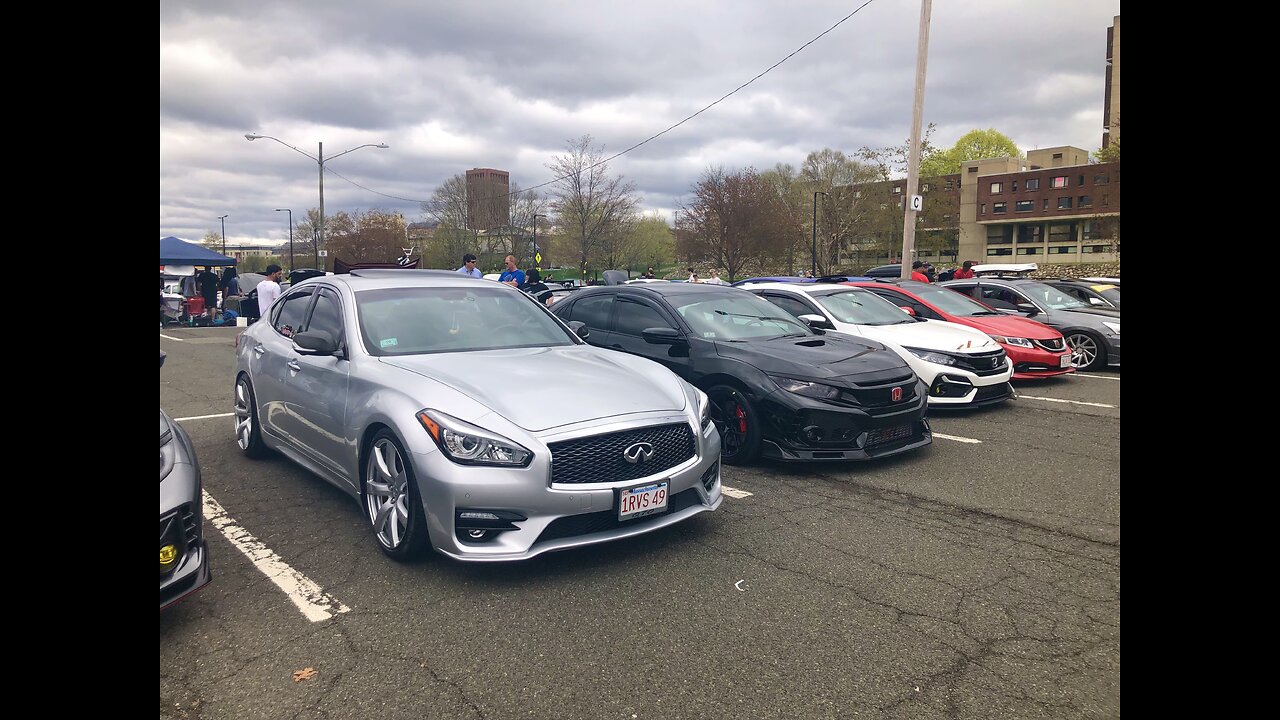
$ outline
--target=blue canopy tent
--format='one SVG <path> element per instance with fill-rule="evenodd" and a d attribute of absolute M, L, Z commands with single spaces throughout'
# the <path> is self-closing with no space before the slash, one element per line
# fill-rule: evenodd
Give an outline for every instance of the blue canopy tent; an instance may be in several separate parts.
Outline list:
<path fill-rule="evenodd" d="M 238 260 L 207 249 L 197 244 L 184 241 L 176 237 L 171 236 L 160 239 L 160 265 L 215 266 L 235 266 Z"/>

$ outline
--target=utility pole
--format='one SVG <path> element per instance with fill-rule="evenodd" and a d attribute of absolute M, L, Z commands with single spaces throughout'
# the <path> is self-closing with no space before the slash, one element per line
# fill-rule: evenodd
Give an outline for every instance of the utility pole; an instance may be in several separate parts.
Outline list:
<path fill-rule="evenodd" d="M 911 279 L 911 264 L 914 252 L 916 221 L 916 212 L 922 208 L 922 198 L 917 194 L 919 189 L 918 174 L 920 159 L 920 139 L 922 120 L 927 59 L 929 26 L 931 11 L 931 0 L 922 0 L 916 69 L 915 88 L 913 107 L 913 122 L 910 141 L 908 165 L 907 186 L 905 194 L 903 249 L 901 259 L 901 279 Z"/>

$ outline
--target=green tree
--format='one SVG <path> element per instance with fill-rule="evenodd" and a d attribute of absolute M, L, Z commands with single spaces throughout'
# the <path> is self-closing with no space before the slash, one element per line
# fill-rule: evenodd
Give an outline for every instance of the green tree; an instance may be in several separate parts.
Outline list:
<path fill-rule="evenodd" d="M 221 254 L 222 250 L 222 237 L 220 233 L 216 231 L 210 231 L 201 239 L 200 243 L 204 248 Z"/>
<path fill-rule="evenodd" d="M 994 129 L 981 130 L 974 129 L 959 138 L 952 147 L 940 153 L 936 153 L 929 157 L 928 162 L 922 161 L 919 176 L 923 178 L 959 173 L 963 162 L 980 159 L 1005 157 L 1018 158 L 1025 157 L 1012 139 Z"/>

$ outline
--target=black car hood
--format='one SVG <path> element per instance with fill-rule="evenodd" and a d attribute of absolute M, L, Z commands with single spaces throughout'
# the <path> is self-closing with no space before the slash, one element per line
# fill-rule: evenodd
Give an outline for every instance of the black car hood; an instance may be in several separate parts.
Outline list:
<path fill-rule="evenodd" d="M 782 375 L 800 378 L 834 378 L 884 373 L 904 375 L 911 372 L 905 362 L 895 353 L 879 343 L 840 335 L 828 335 L 733 342 L 717 341 L 715 345 L 718 355 L 747 363 L 768 374 Z"/>

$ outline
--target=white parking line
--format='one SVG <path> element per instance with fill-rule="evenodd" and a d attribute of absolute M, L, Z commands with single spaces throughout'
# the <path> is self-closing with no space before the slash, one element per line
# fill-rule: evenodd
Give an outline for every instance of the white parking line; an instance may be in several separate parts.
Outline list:
<path fill-rule="evenodd" d="M 1068 375 L 1068 377 L 1081 377 L 1101 379 L 1106 379 L 1115 381 L 1119 381 L 1120 377 L 1088 374 L 1077 372 Z"/>
<path fill-rule="evenodd" d="M 722 490 L 723 494 L 736 499 L 741 499 L 753 495 L 753 493 L 746 491 L 730 487 L 722 484 Z"/>
<path fill-rule="evenodd" d="M 1075 404 L 1080 405 L 1107 408 L 1116 408 L 1117 406 L 1109 404 L 1078 401 L 1043 397 L 1031 396 L 1019 394 L 1019 399 L 1028 399 L 1052 402 Z"/>
<path fill-rule="evenodd" d="M 965 443 L 976 444 L 982 444 L 981 440 L 957 436 L 948 435 L 934 432 L 933 437 Z"/>
<path fill-rule="evenodd" d="M 166 335 L 160 332 L 160 337 L 165 339 L 177 341 L 181 342 L 186 341 L 183 339 Z"/>
<path fill-rule="evenodd" d="M 231 518 L 217 501 L 204 491 L 203 502 L 205 517 L 270 580 L 283 591 L 310 621 L 317 622 L 329 619 L 334 615 L 349 612 L 349 608 L 324 592 L 322 588 L 299 572 L 292 568 Z"/>
<path fill-rule="evenodd" d="M 175 421 L 180 422 L 216 418 L 230 417 L 234 415 L 233 411 L 228 413 L 214 414 L 209 415 L 185 417 L 183 418 L 176 418 Z"/>

